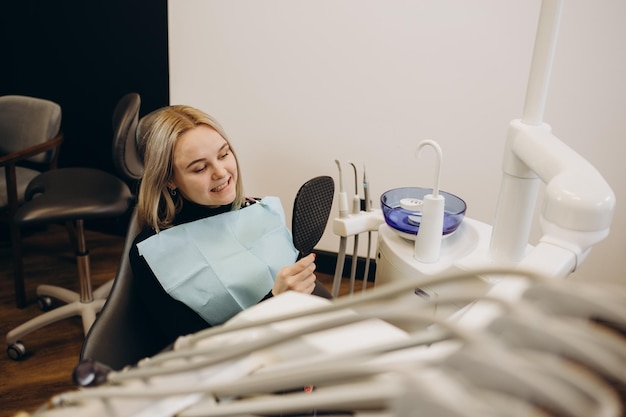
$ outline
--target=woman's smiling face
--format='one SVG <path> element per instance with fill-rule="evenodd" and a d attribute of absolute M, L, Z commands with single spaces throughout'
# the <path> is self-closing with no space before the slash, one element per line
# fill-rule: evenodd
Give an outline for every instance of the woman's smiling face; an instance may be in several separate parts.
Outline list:
<path fill-rule="evenodd" d="M 175 189 L 189 200 L 202 205 L 214 207 L 230 204 L 235 200 L 237 179 L 237 162 L 226 140 L 214 129 L 206 125 L 200 125 L 182 134 L 178 139 L 173 150 L 173 178 L 169 184 L 170 188 Z"/>

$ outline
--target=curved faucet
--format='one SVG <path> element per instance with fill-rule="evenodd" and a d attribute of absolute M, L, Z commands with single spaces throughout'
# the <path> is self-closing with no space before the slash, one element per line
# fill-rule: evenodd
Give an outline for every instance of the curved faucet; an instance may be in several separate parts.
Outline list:
<path fill-rule="evenodd" d="M 418 159 L 421 148 L 428 145 L 435 149 L 437 155 L 435 181 L 432 194 L 428 194 L 424 196 L 422 206 L 422 215 L 418 231 L 416 236 L 414 250 L 414 258 L 419 261 L 427 263 L 433 263 L 438 261 L 441 249 L 443 230 L 445 200 L 443 196 L 439 194 L 439 185 L 441 169 L 442 152 L 440 147 L 435 141 L 429 140 L 424 140 L 418 144 Z"/>
<path fill-rule="evenodd" d="M 423 140 L 418 144 L 417 155 L 419 159 L 419 157 L 421 150 L 424 146 L 430 146 L 434 148 L 437 154 L 435 179 L 433 189 L 433 196 L 437 197 L 439 193 L 439 187 L 441 171 L 442 152 L 441 148 L 438 143 L 432 140 Z"/>

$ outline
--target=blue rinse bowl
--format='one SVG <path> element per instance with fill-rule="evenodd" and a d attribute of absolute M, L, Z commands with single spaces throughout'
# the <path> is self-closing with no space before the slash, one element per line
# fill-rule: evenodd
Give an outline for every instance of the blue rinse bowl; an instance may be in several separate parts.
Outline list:
<path fill-rule="evenodd" d="M 392 189 L 382 194 L 380 199 L 382 210 L 386 224 L 406 238 L 414 239 L 418 232 L 421 218 L 421 212 L 419 209 L 419 204 L 427 194 L 432 194 L 433 190 L 429 188 L 413 187 L 404 187 Z M 444 215 L 443 235 L 447 235 L 453 233 L 460 225 L 465 215 L 466 209 L 466 205 L 465 201 L 455 195 L 439 190 L 439 194 L 445 198 Z"/>

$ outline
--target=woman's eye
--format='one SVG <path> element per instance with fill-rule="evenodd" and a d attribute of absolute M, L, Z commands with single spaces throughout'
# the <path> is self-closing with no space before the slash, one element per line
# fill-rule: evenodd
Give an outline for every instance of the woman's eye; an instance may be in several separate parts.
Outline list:
<path fill-rule="evenodd" d="M 224 159 L 225 158 L 231 153 L 228 152 L 223 153 L 221 156 L 220 154 L 220 159 Z"/>
<path fill-rule="evenodd" d="M 200 173 L 206 170 L 207 169 L 207 165 L 203 165 L 205 166 L 198 167 L 198 168 L 194 170 L 194 172 L 199 173 Z"/>

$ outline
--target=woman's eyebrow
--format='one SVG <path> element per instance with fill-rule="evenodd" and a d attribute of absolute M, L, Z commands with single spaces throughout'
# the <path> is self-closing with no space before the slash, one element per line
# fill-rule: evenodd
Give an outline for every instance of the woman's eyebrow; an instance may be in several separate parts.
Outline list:
<path fill-rule="evenodd" d="M 204 158 L 198 158 L 198 159 L 190 161 L 185 168 L 189 168 L 198 163 L 204 160 Z"/>
<path fill-rule="evenodd" d="M 203 161 L 206 158 L 199 158 L 189 162 L 185 168 L 188 168 L 199 162 Z M 218 149 L 218 154 L 226 149 L 230 148 L 229 147 L 229 145 L 227 142 L 223 142 L 225 143 Z"/>

